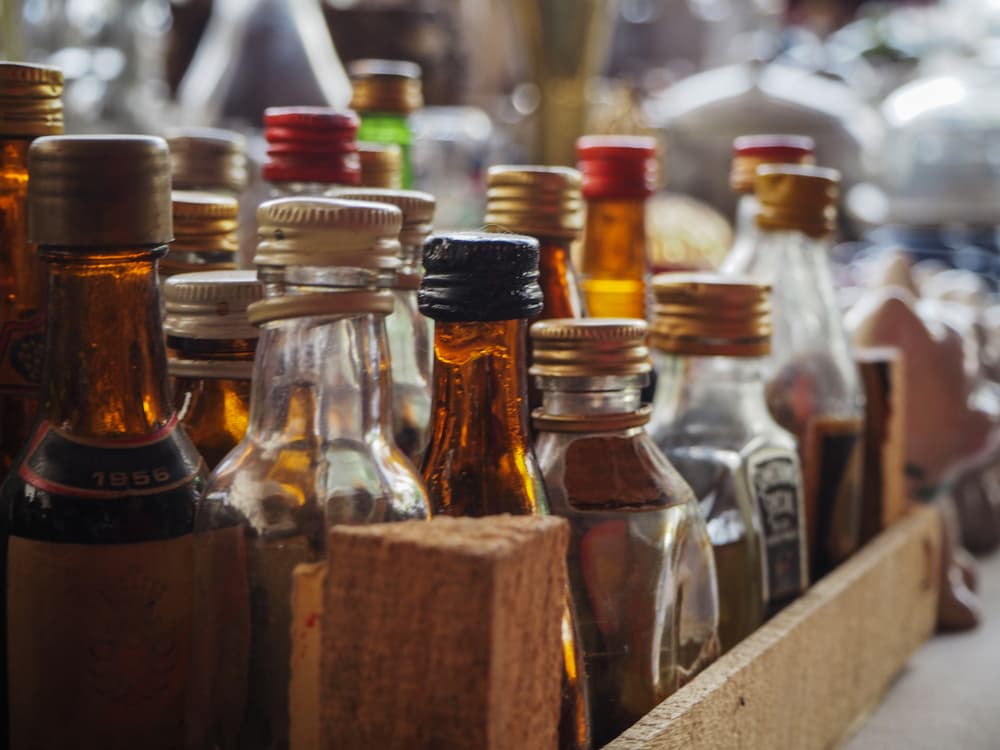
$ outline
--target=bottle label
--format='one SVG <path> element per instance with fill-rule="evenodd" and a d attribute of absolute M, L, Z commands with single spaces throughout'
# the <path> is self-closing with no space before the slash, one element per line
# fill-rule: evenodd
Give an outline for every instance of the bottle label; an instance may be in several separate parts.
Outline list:
<path fill-rule="evenodd" d="M 45 421 L 37 429 L 19 469 L 20 477 L 27 483 L 46 492 L 67 496 L 101 499 L 162 493 L 184 485 L 194 479 L 200 468 L 193 451 L 179 451 L 173 440 L 178 421 L 176 415 L 157 431 L 141 437 L 115 441 L 90 441 L 66 434 Z"/>
<path fill-rule="evenodd" d="M 747 463 L 749 484 L 762 518 L 761 545 L 764 573 L 764 599 L 768 602 L 781 602 L 798 595 L 808 586 L 808 573 L 805 522 L 803 504 L 802 476 L 798 458 L 794 453 L 780 448 L 762 448 L 750 454 Z"/>
<path fill-rule="evenodd" d="M 38 397 L 41 382 L 45 343 L 45 315 L 40 311 L 24 318 L 3 322 L 0 326 L 0 395 L 10 395 L 22 397 Z"/>
<path fill-rule="evenodd" d="M 179 750 L 184 747 L 184 718 L 192 639 L 193 558 L 191 535 L 170 540 L 118 545 L 82 545 L 42 542 L 16 537 L 9 537 L 7 578 L 10 747 L 14 750 L 77 748 L 108 750 Z"/>

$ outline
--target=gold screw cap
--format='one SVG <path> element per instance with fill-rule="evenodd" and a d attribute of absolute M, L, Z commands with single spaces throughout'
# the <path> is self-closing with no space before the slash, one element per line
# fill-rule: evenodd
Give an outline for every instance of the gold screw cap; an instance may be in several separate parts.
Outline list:
<path fill-rule="evenodd" d="M 532 354 L 531 375 L 565 377 L 624 376 L 648 373 L 651 369 L 650 353 L 646 344 L 647 326 L 645 321 L 637 319 L 589 318 L 585 319 L 554 319 L 537 322 L 531 326 Z"/>
<path fill-rule="evenodd" d="M 149 136 L 107 135 L 103 136 L 45 136 L 34 141 L 29 152 L 28 222 L 30 239 L 40 244 L 64 246 L 131 246 L 164 244 L 172 240 L 171 183 L 168 147 L 163 139 Z"/>
<path fill-rule="evenodd" d="M 796 230 L 816 239 L 833 233 L 836 227 L 840 174 L 837 170 L 805 165 L 782 165 L 771 164 L 758 167 L 754 190 L 761 205 L 755 221 L 759 227 L 770 230 Z"/>
<path fill-rule="evenodd" d="M 258 266 L 291 266 L 346 267 L 389 271 L 397 269 L 401 263 L 399 236 L 403 213 L 394 205 L 328 198 L 308 198 L 292 197 L 265 202 L 257 209 L 258 245 L 254 263 Z"/>
<path fill-rule="evenodd" d="M 263 288 L 253 271 L 209 271 L 174 275 L 165 281 L 163 287 L 165 313 L 164 330 L 169 337 L 218 340 L 257 338 L 259 330 L 249 323 L 247 311 L 249 305 L 263 297 Z"/>
<path fill-rule="evenodd" d="M 366 142 L 357 143 L 361 172 L 361 185 L 365 187 L 399 189 L 402 185 L 402 150 L 398 144 L 386 144 Z"/>
<path fill-rule="evenodd" d="M 354 189 L 347 188 L 335 192 L 333 197 L 341 199 L 380 203 L 396 206 L 402 213 L 402 222 L 399 238 L 400 243 L 403 248 L 421 247 L 431 233 L 436 203 L 434 196 L 429 193 L 414 190 L 366 188 Z"/>
<path fill-rule="evenodd" d="M 745 135 L 736 138 L 733 143 L 733 157 L 730 175 L 730 186 L 733 191 L 740 194 L 753 192 L 757 168 L 766 164 L 795 164 L 810 165 L 814 164 L 815 143 L 811 137 L 798 135 L 766 135 Z"/>
<path fill-rule="evenodd" d="M 63 133 L 63 107 L 61 99 L 64 81 L 62 71 L 53 67 L 13 62 L 0 62 L 0 135 L 15 136 L 32 136 L 57 135 Z"/>
<path fill-rule="evenodd" d="M 185 128 L 170 131 L 167 136 L 171 157 L 173 184 L 175 188 L 191 190 L 214 190 L 218 189 L 239 193 L 245 189 L 248 181 L 248 164 L 246 152 L 246 140 L 241 134 L 228 130 L 212 128 Z"/>
<path fill-rule="evenodd" d="M 377 112 L 408 114 L 423 107 L 423 99 L 420 67 L 415 63 L 406 61 L 375 59 L 364 59 L 351 62 L 347 68 L 354 88 L 350 108 L 360 113 Z"/>
<path fill-rule="evenodd" d="M 175 190 L 172 194 L 172 204 L 175 240 L 170 248 L 175 252 L 212 253 L 238 253 L 238 240 L 236 233 L 238 224 L 239 204 L 234 198 L 203 192 Z"/>
<path fill-rule="evenodd" d="M 530 236 L 575 238 L 583 227 L 583 200 L 581 192 L 582 177 L 578 170 L 566 167 L 498 165 L 489 168 L 487 180 L 487 201 L 485 223 L 490 227 Z"/>

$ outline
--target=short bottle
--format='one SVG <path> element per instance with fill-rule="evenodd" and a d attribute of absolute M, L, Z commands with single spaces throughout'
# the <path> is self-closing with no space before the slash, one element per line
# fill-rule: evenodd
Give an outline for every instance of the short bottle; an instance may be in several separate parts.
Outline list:
<path fill-rule="evenodd" d="M 350 110 L 341 110 L 319 107 L 271 107 L 264 111 L 264 132 L 268 144 L 267 159 L 262 168 L 262 177 L 269 185 L 271 198 L 298 196 L 323 196 L 334 188 L 358 186 L 360 179 L 360 162 L 357 150 L 358 115 Z"/>
<path fill-rule="evenodd" d="M 174 238 L 167 256 L 160 262 L 159 273 L 161 281 L 176 274 L 236 269 L 238 264 L 239 244 L 237 233 L 238 226 L 239 204 L 234 198 L 205 192 L 174 190 L 172 194 Z"/>
<path fill-rule="evenodd" d="M 262 287 L 253 271 L 207 271 L 198 273 L 179 274 L 168 279 L 163 285 L 165 315 L 163 324 L 169 353 L 168 368 L 172 382 L 174 402 L 181 424 L 211 470 L 240 442 L 248 425 L 253 363 L 259 331 L 247 319 L 247 306 L 262 297 Z"/>
<path fill-rule="evenodd" d="M 57 135 L 63 133 L 63 114 L 61 100 L 64 74 L 55 68 L 24 63 L 0 62 L 0 426 L 0 477 L 4 476 L 30 436 L 38 412 L 45 340 L 45 275 L 44 264 L 27 238 L 28 153 L 33 139 L 45 135 Z"/>
<path fill-rule="evenodd" d="M 179 425 L 169 392 L 156 267 L 171 237 L 170 178 L 167 145 L 162 139 L 136 136 L 53 137 L 36 139 L 30 150 L 29 232 L 48 268 L 48 323 L 41 413 L 28 447 L 0 489 L 5 517 L 3 622 L 6 639 L 3 678 L 9 747 L 184 747 L 185 713 L 192 682 L 193 605 L 192 530 L 203 479 L 204 463 Z"/>
<path fill-rule="evenodd" d="M 657 171 L 655 138 L 640 136 L 584 136 L 577 141 L 578 167 L 583 176 L 582 191 L 587 204 L 583 244 L 578 265 L 588 314 L 595 317 L 623 317 L 645 319 L 647 315 L 647 281 L 649 273 L 645 220 L 646 200 L 655 192 Z"/>
<path fill-rule="evenodd" d="M 361 59 L 348 64 L 348 69 L 353 91 L 351 106 L 361 117 L 361 125 L 357 135 L 360 140 L 399 146 L 402 152 L 401 184 L 403 188 L 411 188 L 413 184 L 413 170 L 411 156 L 411 147 L 413 135 L 409 119 L 410 115 L 424 106 L 420 66 L 408 61 L 376 59 Z"/>
<path fill-rule="evenodd" d="M 770 289 L 765 283 L 707 274 L 661 274 L 652 279 L 656 301 L 650 339 L 661 380 L 648 430 L 652 438 L 694 490 L 703 510 L 714 551 L 719 591 L 719 633 L 722 650 L 727 651 L 752 632 L 771 614 L 803 592 L 809 581 L 802 479 L 795 438 L 774 421 L 765 399 L 764 358 L 770 353 L 771 323 Z"/>
<path fill-rule="evenodd" d="M 765 165 L 758 168 L 754 189 L 759 203 L 756 242 L 747 275 L 773 287 L 773 347 L 766 366 L 768 405 L 777 422 L 796 436 L 802 464 L 811 580 L 818 579 L 858 547 L 862 497 L 864 392 L 839 308 L 828 256 L 835 229 L 839 174 L 834 170 L 810 166 Z"/>
<path fill-rule="evenodd" d="M 358 141 L 358 148 L 361 174 L 360 183 L 362 187 L 397 189 L 402 189 L 402 150 L 397 144 L 385 144 L 366 141 Z"/>
<path fill-rule="evenodd" d="M 289 748 L 291 734 L 315 737 L 317 716 L 310 708 L 317 701 L 319 644 L 311 635 L 323 595 L 318 582 L 326 552 L 326 530 L 334 524 L 364 524 L 427 518 L 428 504 L 421 480 L 394 444 L 391 429 L 391 402 L 386 386 L 385 316 L 393 309 L 392 291 L 378 287 L 386 272 L 398 268 L 400 211 L 392 206 L 317 198 L 289 198 L 266 202 L 258 211 L 260 241 L 255 259 L 266 297 L 248 307 L 250 321 L 262 327 L 254 367 L 250 420 L 244 438 L 211 475 L 197 529 L 198 537 L 229 526 L 243 529 L 239 559 L 246 559 L 246 571 L 230 573 L 232 591 L 246 581 L 251 645 L 239 728 L 224 724 L 214 732 L 228 738 L 229 746 L 249 750 Z M 228 687 L 238 680 L 239 674 L 219 675 Z"/>
<path fill-rule="evenodd" d="M 643 429 L 651 414 L 639 397 L 651 371 L 645 321 L 626 319 L 555 320 L 536 322 L 531 329 L 535 357 L 531 372 L 544 394 L 543 406 L 532 414 L 538 434 L 535 449 L 544 478 L 552 514 L 567 518 L 571 529 L 568 568 L 584 654 L 594 742 L 598 747 L 612 740 L 714 660 L 718 653 L 716 576 L 710 540 L 695 495 Z"/>
<path fill-rule="evenodd" d="M 548 514 L 545 485 L 530 444 L 527 411 L 526 322 L 542 310 L 542 294 L 538 282 L 538 242 L 532 238 L 519 235 L 468 232 L 432 236 L 425 245 L 423 257 L 425 272 L 418 295 L 420 312 L 435 321 L 434 344 L 435 357 L 431 438 L 421 467 L 434 513 L 457 516 L 482 516 L 506 513 L 521 515 Z M 569 594 L 563 631 L 565 661 L 560 739 L 560 749 L 590 748 L 590 730 L 581 659 Z"/>

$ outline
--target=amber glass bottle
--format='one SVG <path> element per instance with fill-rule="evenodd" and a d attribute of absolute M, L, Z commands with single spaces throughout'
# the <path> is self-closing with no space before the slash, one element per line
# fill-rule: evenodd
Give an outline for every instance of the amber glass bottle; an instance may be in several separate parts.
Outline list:
<path fill-rule="evenodd" d="M 81 748 L 138 747 L 171 750 L 185 745 L 184 719 L 192 661 L 193 525 L 204 465 L 177 421 L 169 391 L 155 264 L 171 238 L 168 149 L 161 139 L 135 136 L 53 137 L 37 139 L 30 151 L 29 225 L 49 273 L 48 325 L 41 416 L 27 449 L 1 488 L 5 525 L 5 706 L 11 747 Z"/>
<path fill-rule="evenodd" d="M 181 424 L 211 470 L 242 439 L 248 423 L 252 368 L 259 330 L 247 321 L 247 306 L 262 296 L 262 288 L 253 271 L 209 271 L 173 276 L 164 283 L 165 314 L 164 325 L 170 357 L 168 367 L 172 379 L 174 400 Z"/>
<path fill-rule="evenodd" d="M 237 233 L 239 206 L 235 199 L 212 193 L 174 190 L 172 194 L 174 231 L 175 239 L 171 244 L 169 253 L 160 263 L 159 273 L 161 280 L 175 274 L 219 270 L 232 270 L 238 266 L 239 243 Z"/>
<path fill-rule="evenodd" d="M 647 314 L 647 278 L 649 270 L 646 246 L 645 207 L 647 198 L 654 192 L 656 181 L 656 143 L 653 138 L 637 136 L 584 136 L 577 141 L 578 165 L 583 177 L 582 191 L 587 204 L 583 246 L 578 265 L 589 315 L 596 317 L 619 317 L 646 319 Z"/>
<path fill-rule="evenodd" d="M 613 739 L 714 660 L 720 650 L 717 637 L 718 607 L 712 549 L 698 502 L 691 490 L 642 428 L 650 416 L 639 397 L 651 371 L 645 321 L 622 319 L 554 320 L 535 323 L 531 330 L 535 359 L 531 371 L 544 392 L 544 405 L 533 413 L 539 435 L 535 448 L 544 477 L 552 513 L 570 521 L 571 535 L 567 563 L 584 653 L 594 741 L 601 746 Z"/>
<path fill-rule="evenodd" d="M 27 442 L 37 413 L 44 344 L 45 272 L 33 245 L 27 241 L 26 205 L 28 182 L 28 150 L 36 136 L 60 134 L 63 129 L 61 97 L 64 75 L 55 68 L 17 63 L 0 62 L 0 478 L 9 470 L 15 457 Z"/>

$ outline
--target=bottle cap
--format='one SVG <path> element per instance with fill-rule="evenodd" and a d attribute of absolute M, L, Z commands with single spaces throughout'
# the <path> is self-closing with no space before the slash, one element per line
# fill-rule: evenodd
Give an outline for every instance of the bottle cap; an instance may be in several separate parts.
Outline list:
<path fill-rule="evenodd" d="M 31 241 L 47 245 L 70 246 L 130 246 L 163 244 L 172 241 L 171 183 L 168 147 L 163 139 L 149 136 L 99 135 L 95 136 L 45 136 L 34 141 L 29 152 L 28 222 Z"/>
<path fill-rule="evenodd" d="M 648 373 L 652 368 L 649 350 L 646 345 L 647 323 L 641 319 L 588 318 L 584 319 L 555 319 L 536 322 L 531 326 L 532 354 L 531 375 L 562 377 L 624 376 Z"/>
<path fill-rule="evenodd" d="M 667 352 L 697 356 L 759 357 L 769 354 L 771 345 L 771 287 L 747 278 L 706 273 L 665 273 L 654 276 L 652 282 L 656 302 L 650 332 L 650 341 L 653 346 Z"/>
<path fill-rule="evenodd" d="M 423 191 L 395 189 L 363 188 L 352 189 L 346 188 L 335 192 L 334 198 L 370 202 L 396 206 L 402 213 L 402 225 L 399 235 L 400 245 L 404 248 L 421 247 L 431 233 L 436 203 L 434 196 Z"/>
<path fill-rule="evenodd" d="M 487 201 L 485 223 L 503 230 L 538 237 L 575 238 L 583 228 L 583 202 L 581 192 L 581 174 L 576 169 L 561 167 L 497 165 L 489 168 L 487 180 Z"/>
<path fill-rule="evenodd" d="M 755 190 L 760 206 L 755 222 L 759 227 L 770 230 L 796 230 L 816 239 L 834 233 L 836 227 L 840 174 L 837 170 L 813 166 L 797 165 L 763 165 L 758 168 L 755 183 Z"/>
<path fill-rule="evenodd" d="M 184 128 L 170 131 L 167 136 L 171 156 L 173 187 L 178 189 L 199 190 L 223 190 L 238 194 L 245 189 L 248 181 L 248 162 L 246 152 L 246 140 L 241 134 L 227 130 L 212 128 Z"/>
<path fill-rule="evenodd" d="M 30 136 L 55 135 L 63 133 L 63 107 L 61 99 L 64 80 L 62 71 L 54 67 L 14 62 L 0 62 L 0 135 L 11 136 Z"/>
<path fill-rule="evenodd" d="M 159 268 L 161 277 L 181 273 L 200 271 L 235 269 L 239 244 L 237 233 L 239 205 L 236 199 L 214 193 L 174 190 L 172 194 L 173 222 L 175 239 L 171 244 L 169 253 L 160 262 Z"/>
<path fill-rule="evenodd" d="M 407 114 L 423 107 L 423 99 L 420 67 L 415 63 L 406 61 L 375 59 L 355 60 L 347 66 L 353 87 L 352 108 L 361 113 L 377 112 Z"/>
<path fill-rule="evenodd" d="M 657 184 L 657 146 L 655 138 L 643 136 L 619 136 L 591 135 L 579 138 L 576 143 L 579 170 L 583 174 L 582 191 L 585 199 L 646 199 L 655 192 Z"/>
<path fill-rule="evenodd" d="M 273 182 L 309 182 L 325 184 L 358 185 L 360 178 L 360 162 L 357 151 L 356 134 L 360 123 L 357 114 L 350 110 L 340 110 L 318 107 L 275 107 L 264 110 L 265 136 L 268 142 L 268 160 L 262 168 L 263 179 Z"/>
<path fill-rule="evenodd" d="M 739 193 L 753 193 L 757 167 L 766 164 L 813 164 L 815 144 L 812 138 L 799 135 L 746 135 L 735 138 L 733 144 L 733 157 L 730 175 L 730 186 L 733 191 Z"/>
<path fill-rule="evenodd" d="M 259 330 L 248 322 L 247 306 L 263 297 L 263 289 L 254 272 L 230 270 L 178 274 L 167 279 L 163 285 L 165 315 L 163 327 L 166 335 L 179 338 L 216 340 L 251 339 L 259 335 Z"/>
<path fill-rule="evenodd" d="M 366 142 L 358 142 L 358 151 L 360 162 L 361 177 L 360 184 L 365 187 L 372 187 L 394 189 L 399 189 L 402 185 L 402 150 L 398 144 L 386 144 Z"/>
<path fill-rule="evenodd" d="M 425 273 L 418 294 L 418 306 L 421 313 L 435 320 L 451 322 L 474 321 L 496 321 L 536 317 L 542 310 L 543 296 L 538 281 L 539 244 L 534 238 L 520 235 L 473 232 L 457 232 L 432 236 L 424 245 L 423 262 Z"/>
<path fill-rule="evenodd" d="M 264 202 L 257 210 L 258 244 L 254 262 L 258 266 L 348 267 L 385 271 L 395 270 L 400 264 L 400 246 L 398 238 L 403 215 L 399 208 L 385 204 L 327 198 L 291 197 Z"/>

